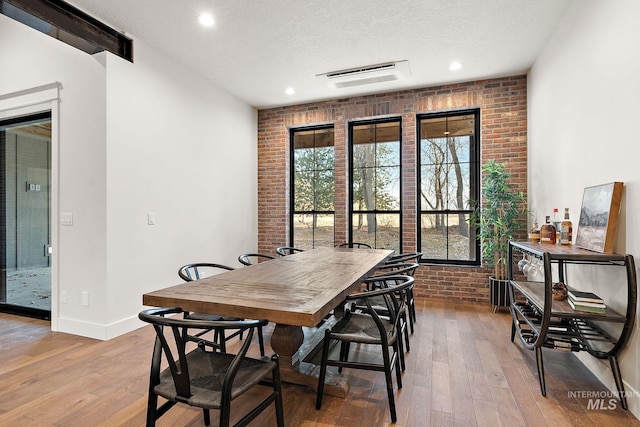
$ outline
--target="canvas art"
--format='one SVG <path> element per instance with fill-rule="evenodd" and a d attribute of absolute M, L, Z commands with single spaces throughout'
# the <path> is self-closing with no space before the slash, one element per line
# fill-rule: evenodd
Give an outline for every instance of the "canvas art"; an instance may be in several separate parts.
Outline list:
<path fill-rule="evenodd" d="M 613 253 L 623 186 L 623 182 L 615 182 L 611 183 L 585 188 L 583 198 L 575 245 L 582 248 L 608 254 Z"/>

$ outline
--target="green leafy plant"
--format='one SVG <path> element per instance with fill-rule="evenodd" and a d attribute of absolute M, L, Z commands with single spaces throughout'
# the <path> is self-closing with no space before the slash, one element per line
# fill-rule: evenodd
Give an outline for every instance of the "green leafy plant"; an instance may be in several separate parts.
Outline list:
<path fill-rule="evenodd" d="M 513 239 L 515 234 L 525 225 L 528 212 L 526 205 L 526 199 L 523 192 L 515 190 L 510 182 L 512 174 L 507 171 L 505 165 L 492 159 L 483 166 L 483 181 L 481 189 L 482 195 L 482 203 L 475 203 L 474 212 L 469 219 L 469 225 L 477 227 L 477 238 L 481 241 L 482 251 L 482 256 L 488 267 L 492 267 L 494 271 L 494 279 L 499 280 L 507 280 L 507 260 L 509 240 Z"/>

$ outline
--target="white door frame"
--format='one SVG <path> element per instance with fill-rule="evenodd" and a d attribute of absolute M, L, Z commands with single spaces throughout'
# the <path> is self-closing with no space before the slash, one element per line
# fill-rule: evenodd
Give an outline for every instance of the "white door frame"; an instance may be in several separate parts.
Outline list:
<path fill-rule="evenodd" d="M 58 331 L 59 307 L 59 217 L 59 142 L 59 113 L 60 91 L 62 86 L 58 81 L 48 84 L 6 94 L 0 94 L 0 120 L 51 111 L 51 187 L 50 191 L 51 201 L 50 211 L 51 215 L 51 245 L 52 249 L 51 260 L 51 330 Z"/>

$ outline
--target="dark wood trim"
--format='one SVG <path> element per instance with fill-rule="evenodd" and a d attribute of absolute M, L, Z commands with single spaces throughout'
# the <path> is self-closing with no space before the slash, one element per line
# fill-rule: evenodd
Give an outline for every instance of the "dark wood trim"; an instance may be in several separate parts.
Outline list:
<path fill-rule="evenodd" d="M 17 20 L 68 44 L 91 54 L 106 50 L 127 60 L 133 62 L 133 43 L 131 39 L 119 32 L 71 5 L 61 0 L 0 0 L 0 13 Z M 15 7 L 30 16 L 46 22 L 52 26 L 51 30 L 47 32 L 33 26 L 33 21 L 16 12 Z"/>

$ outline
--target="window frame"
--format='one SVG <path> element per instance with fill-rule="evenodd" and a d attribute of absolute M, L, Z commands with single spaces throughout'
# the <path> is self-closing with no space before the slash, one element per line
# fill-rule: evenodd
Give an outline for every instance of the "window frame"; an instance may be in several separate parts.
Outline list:
<path fill-rule="evenodd" d="M 348 234 L 348 242 L 353 242 L 353 219 L 354 215 L 360 213 L 364 214 L 371 213 L 375 215 L 382 214 L 398 214 L 399 226 L 398 232 L 399 236 L 398 243 L 400 252 L 403 246 L 403 179 L 402 154 L 402 134 L 403 126 L 402 117 L 398 116 L 390 117 L 362 120 L 356 120 L 348 122 L 348 133 L 349 137 L 348 150 L 348 167 L 349 175 L 347 187 L 348 193 Z M 373 125 L 397 122 L 399 130 L 398 141 L 399 145 L 398 149 L 399 153 L 399 175 L 399 197 L 397 210 L 387 210 L 381 211 L 377 209 L 371 210 L 354 210 L 354 155 L 354 138 L 353 133 L 355 127 L 365 125 Z M 377 245 L 378 237 L 376 232 L 373 248 L 379 248 Z"/>
<path fill-rule="evenodd" d="M 294 228 L 295 215 L 299 214 L 320 215 L 333 215 L 333 242 L 332 246 L 335 245 L 335 219 L 336 215 L 335 204 L 335 197 L 336 193 L 335 184 L 335 126 L 332 124 L 319 125 L 289 128 L 289 145 L 290 149 L 289 158 L 289 170 L 290 174 L 289 185 L 289 212 L 288 217 L 289 225 L 288 245 L 295 246 L 295 226 Z M 333 170 L 334 176 L 334 208 L 332 211 L 324 210 L 317 210 L 297 211 L 295 208 L 295 177 L 296 173 L 295 164 L 295 134 L 300 132 L 324 130 L 331 129 L 334 131 L 334 141 L 333 145 L 334 151 L 334 166 Z M 312 247 L 316 248 L 315 237 L 312 241 Z"/>
<path fill-rule="evenodd" d="M 481 135 L 480 131 L 481 113 L 480 108 L 468 108 L 464 109 L 420 114 L 416 114 L 416 205 L 417 216 L 416 225 L 417 229 L 416 236 L 416 242 L 418 250 L 422 250 L 422 216 L 426 214 L 441 213 L 445 215 L 466 214 L 472 214 L 474 203 L 480 200 L 481 194 Z M 422 185 L 422 165 L 421 158 L 422 150 L 421 123 L 425 119 L 449 118 L 473 114 L 475 120 L 474 127 L 475 140 L 473 145 L 476 149 L 470 155 L 470 161 L 476 165 L 469 177 L 474 183 L 469 184 L 469 209 L 449 209 L 437 210 L 423 209 L 421 193 Z M 429 258 L 423 254 L 421 262 L 431 264 L 461 266 L 472 266 L 476 267 L 481 265 L 481 243 L 477 238 L 477 231 L 475 227 L 469 227 L 469 239 L 475 241 L 475 260 L 459 260 L 447 258 L 443 259 Z M 450 241 L 447 236 L 447 243 Z"/>

